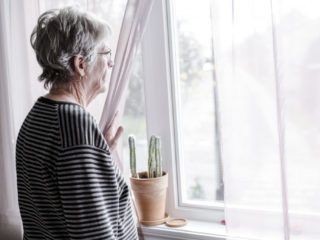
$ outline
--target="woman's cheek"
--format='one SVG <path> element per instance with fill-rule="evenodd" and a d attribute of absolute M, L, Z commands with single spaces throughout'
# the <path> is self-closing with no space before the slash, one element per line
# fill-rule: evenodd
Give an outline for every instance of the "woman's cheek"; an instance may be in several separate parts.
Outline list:
<path fill-rule="evenodd" d="M 107 71 L 104 71 L 100 79 L 99 83 L 99 87 L 103 93 L 104 90 L 105 92 L 105 85 L 107 78 Z"/>

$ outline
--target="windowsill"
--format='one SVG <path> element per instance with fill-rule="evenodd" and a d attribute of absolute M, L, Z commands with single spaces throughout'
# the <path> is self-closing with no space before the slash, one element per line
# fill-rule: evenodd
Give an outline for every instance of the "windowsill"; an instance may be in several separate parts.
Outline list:
<path fill-rule="evenodd" d="M 144 240 L 151 240 L 170 239 L 177 240 L 181 239 L 188 240 L 186 239 L 209 240 L 225 240 L 227 236 L 225 226 L 219 223 L 204 222 L 200 221 L 188 220 L 187 225 L 182 227 L 176 228 L 168 227 L 164 224 L 156 226 L 143 226 L 141 227 L 144 238 Z"/>

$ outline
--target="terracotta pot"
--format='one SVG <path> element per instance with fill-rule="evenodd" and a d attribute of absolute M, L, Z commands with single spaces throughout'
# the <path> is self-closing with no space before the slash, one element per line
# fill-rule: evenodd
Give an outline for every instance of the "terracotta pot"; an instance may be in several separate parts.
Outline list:
<path fill-rule="evenodd" d="M 147 172 L 139 172 L 139 179 L 130 177 L 131 187 L 134 193 L 135 203 L 138 213 L 139 220 L 142 224 L 147 225 L 155 225 L 163 223 L 167 217 L 165 213 L 166 195 L 168 184 L 168 174 L 164 171 L 162 177 L 153 178 L 149 179 L 145 177 L 147 177 Z"/>

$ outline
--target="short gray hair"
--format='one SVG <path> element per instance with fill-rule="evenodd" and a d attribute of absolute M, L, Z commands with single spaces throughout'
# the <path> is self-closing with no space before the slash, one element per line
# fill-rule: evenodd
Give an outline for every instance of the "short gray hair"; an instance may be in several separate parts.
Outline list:
<path fill-rule="evenodd" d="M 96 57 L 95 52 L 102 42 L 107 40 L 111 34 L 111 28 L 106 22 L 87 12 L 83 12 L 73 7 L 66 7 L 66 8 L 50 10 L 45 12 L 39 17 L 38 22 L 33 31 L 30 39 L 32 47 L 35 51 L 37 60 L 43 71 L 39 77 L 39 81 L 44 81 L 44 87 L 47 89 L 55 84 L 60 85 L 69 85 L 73 81 L 74 67 L 73 61 L 75 56 L 82 55 L 89 66 L 95 61 Z"/>

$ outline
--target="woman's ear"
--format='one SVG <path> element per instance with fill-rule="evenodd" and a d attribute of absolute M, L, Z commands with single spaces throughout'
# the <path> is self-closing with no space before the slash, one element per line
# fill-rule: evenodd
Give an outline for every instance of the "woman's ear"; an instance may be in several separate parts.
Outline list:
<path fill-rule="evenodd" d="M 75 73 L 80 74 L 78 75 L 82 77 L 85 76 L 85 62 L 83 57 L 81 56 L 75 56 L 73 61 L 75 72 Z"/>

